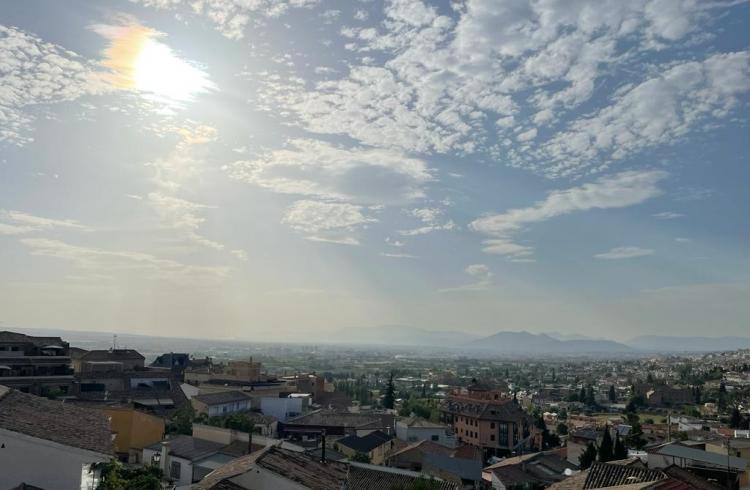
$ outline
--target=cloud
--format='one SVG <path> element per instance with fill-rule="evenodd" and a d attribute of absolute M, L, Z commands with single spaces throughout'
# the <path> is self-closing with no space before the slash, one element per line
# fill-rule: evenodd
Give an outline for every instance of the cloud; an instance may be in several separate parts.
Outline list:
<path fill-rule="evenodd" d="M 598 259 L 611 260 L 616 260 L 634 258 L 653 255 L 655 250 L 642 248 L 635 246 L 620 246 L 612 249 L 608 252 L 597 254 L 594 257 Z"/>
<path fill-rule="evenodd" d="M 658 219 L 665 219 L 663 220 L 680 218 L 685 216 L 684 214 L 672 212 L 670 211 L 664 211 L 666 212 L 662 212 L 654 214 L 653 217 L 657 218 Z"/>
<path fill-rule="evenodd" d="M 447 293 L 452 292 L 475 291 L 479 291 L 488 289 L 491 286 L 494 275 L 490 270 L 488 266 L 484 264 L 471 264 L 464 269 L 464 272 L 474 279 L 474 282 L 451 288 L 441 289 L 439 292 Z"/>
<path fill-rule="evenodd" d="M 293 203 L 286 211 L 282 221 L 296 231 L 305 235 L 309 240 L 351 245 L 358 245 L 359 241 L 349 234 L 371 223 L 378 222 L 375 218 L 366 216 L 363 212 L 363 207 L 346 203 L 323 202 L 308 200 L 301 200 Z"/>
<path fill-rule="evenodd" d="M 661 73 L 615 96 L 611 104 L 597 111 L 593 115 L 580 117 L 569 124 L 567 128 L 533 149 L 511 150 L 511 158 L 516 166 L 532 169 L 550 177 L 575 176 L 590 170 L 600 170 L 615 162 L 654 146 L 674 144 L 695 129 L 702 129 L 706 121 L 727 118 L 738 103 L 738 98 L 750 90 L 750 51 L 716 54 L 702 61 L 692 61 L 675 64 Z"/>
<path fill-rule="evenodd" d="M 380 255 L 384 257 L 391 258 L 417 258 L 417 257 L 411 254 L 405 253 L 395 253 L 381 252 Z"/>
<path fill-rule="evenodd" d="M 446 231 L 453 230 L 457 228 L 456 224 L 451 220 L 441 222 L 444 212 L 442 208 L 429 207 L 425 208 L 418 208 L 410 210 L 410 215 L 419 219 L 425 225 L 416 228 L 405 230 L 399 230 L 398 233 L 403 236 L 414 236 L 427 234 L 436 231 Z"/>
<path fill-rule="evenodd" d="M 31 124 L 34 118 L 23 108 L 43 104 L 51 104 L 74 100 L 86 95 L 105 93 L 108 89 L 107 84 L 103 82 L 102 75 L 95 66 L 75 53 L 55 44 L 45 42 L 39 38 L 16 28 L 0 25 L 0 142 L 4 141 L 21 146 L 34 140 L 26 134 L 31 130 Z"/>
<path fill-rule="evenodd" d="M 43 238 L 23 238 L 19 242 L 31 249 L 31 255 L 55 258 L 70 262 L 87 273 L 94 274 L 98 277 L 111 277 L 118 274 L 129 275 L 136 274 L 140 279 L 163 280 L 193 287 L 197 285 L 214 285 L 224 280 L 229 275 L 229 269 L 225 267 L 215 267 L 190 265 L 167 259 L 163 259 L 147 253 L 127 251 L 115 251 L 98 248 L 74 245 L 62 241 Z"/>
<path fill-rule="evenodd" d="M 82 231 L 90 231 L 92 229 L 73 220 L 60 220 L 36 216 L 23 212 L 11 210 L 4 210 L 0 209 L 0 220 L 5 221 L 5 223 L 0 222 L 0 235 L 20 235 L 43 230 L 47 230 L 56 228 L 71 229 Z"/>
<path fill-rule="evenodd" d="M 524 2 L 490 0 L 471 0 L 454 4 L 455 17 L 440 15 L 439 9 L 419 1 L 386 1 L 383 22 L 375 27 L 342 27 L 341 34 L 345 49 L 366 54 L 342 76 L 311 83 L 297 77 L 268 73 L 259 92 L 258 105 L 292 123 L 314 133 L 346 135 L 367 145 L 419 153 L 462 153 L 489 152 L 493 158 L 552 177 L 592 172 L 650 145 L 672 142 L 690 130 L 701 128 L 700 120 L 725 118 L 738 95 L 748 90 L 744 53 L 718 54 L 707 60 L 653 68 L 653 51 L 679 45 L 708 22 L 710 10 L 731 8 L 731 4 L 718 2 L 665 2 L 602 0 Z M 598 85 L 602 95 L 613 93 L 609 83 L 621 83 L 610 107 L 583 118 L 576 110 L 595 99 Z M 633 74 L 658 71 L 661 75 L 631 86 L 618 81 Z M 529 113 L 528 121 L 518 117 Z M 623 139 L 622 146 L 611 142 Z M 671 90 L 666 98 L 659 95 Z"/>
<path fill-rule="evenodd" d="M 485 246 L 484 251 L 493 254 L 506 255 L 510 260 L 529 259 L 533 253 L 533 247 L 516 242 L 514 237 L 528 225 L 575 212 L 599 209 L 621 208 L 638 204 L 663 193 L 657 184 L 667 176 L 665 171 L 649 170 L 647 171 L 628 171 L 600 178 L 593 182 L 567 189 L 553 191 L 543 200 L 530 207 L 514 209 L 498 214 L 488 214 L 470 223 L 469 228 L 477 232 L 491 237 L 483 242 Z"/>
<path fill-rule="evenodd" d="M 171 228 L 179 232 L 184 239 L 215 250 L 222 250 L 225 248 L 223 244 L 208 239 L 199 233 L 199 229 L 206 220 L 197 214 L 200 210 L 211 208 L 211 206 L 196 203 L 180 198 L 164 194 L 160 192 L 153 192 L 148 195 L 148 200 L 163 222 Z"/>
<path fill-rule="evenodd" d="M 295 139 L 289 141 L 285 148 L 267 152 L 252 160 L 237 161 L 226 168 L 232 178 L 262 187 L 278 193 L 299 195 L 324 199 L 378 204 L 410 201 L 424 196 L 423 185 L 433 179 L 424 160 L 409 157 L 398 151 L 363 147 L 344 148 L 323 141 L 310 139 Z"/>
<path fill-rule="evenodd" d="M 243 38 L 245 29 L 252 19 L 259 23 L 259 18 L 273 18 L 283 16 L 290 8 L 310 8 L 318 4 L 320 0 L 199 0 L 195 1 L 181 0 L 130 0 L 145 6 L 166 10 L 179 9 L 183 12 L 204 17 L 214 24 L 215 29 L 228 38 L 238 40 Z"/>

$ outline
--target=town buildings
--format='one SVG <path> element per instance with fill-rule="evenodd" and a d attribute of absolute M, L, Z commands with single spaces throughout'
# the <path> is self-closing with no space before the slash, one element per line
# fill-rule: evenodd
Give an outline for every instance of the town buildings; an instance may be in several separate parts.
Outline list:
<path fill-rule="evenodd" d="M 451 427 L 445 424 L 435 423 L 420 417 L 408 417 L 396 421 L 395 429 L 396 435 L 400 440 L 411 443 L 418 441 L 427 440 L 440 444 L 447 447 L 455 447 L 457 442 Z"/>
<path fill-rule="evenodd" d="M 69 344 L 58 337 L 37 337 L 9 331 L 0 331 L 0 384 L 17 389 L 23 392 L 42 395 L 55 394 L 64 395 L 70 392 L 74 380 L 69 353 Z"/>
<path fill-rule="evenodd" d="M 241 391 L 230 391 L 202 394 L 193 396 L 190 401 L 197 414 L 204 414 L 210 416 L 222 416 L 244 411 L 248 411 L 251 407 L 250 396 Z"/>
<path fill-rule="evenodd" d="M 45 489 L 74 490 L 93 490 L 97 483 L 97 473 L 91 465 L 106 461 L 113 457 L 112 444 L 112 433 L 109 417 L 98 410 L 83 408 L 24 393 L 0 385 L 0 488 L 9 489 L 25 484 Z"/>
<path fill-rule="evenodd" d="M 457 390 L 447 397 L 441 408 L 442 420 L 453 428 L 459 444 L 466 443 L 482 449 L 486 455 L 504 456 L 512 454 L 519 446 L 532 445 L 529 440 L 537 432 L 530 422 L 529 417 L 513 399 L 504 397 L 502 393 L 473 384 L 467 390 Z"/>

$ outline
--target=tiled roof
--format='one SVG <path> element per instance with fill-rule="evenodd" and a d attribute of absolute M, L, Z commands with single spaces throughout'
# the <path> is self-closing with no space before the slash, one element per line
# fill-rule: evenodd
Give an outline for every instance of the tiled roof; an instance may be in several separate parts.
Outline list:
<path fill-rule="evenodd" d="M 6 331 L 0 331 L 0 342 L 17 343 L 31 343 L 38 346 L 55 345 L 63 346 L 68 344 L 59 337 L 43 337 L 31 336 L 21 333 Z"/>
<path fill-rule="evenodd" d="M 257 464 L 261 467 L 313 490 L 327 490 L 341 488 L 343 483 L 347 480 L 348 465 L 333 461 L 323 464 L 308 455 L 275 447 L 273 447 L 258 457 Z"/>
<path fill-rule="evenodd" d="M 419 417 L 411 417 L 399 420 L 398 423 L 405 425 L 410 428 L 431 428 L 439 429 L 447 427 L 443 424 L 435 423 L 423 418 Z"/>
<path fill-rule="evenodd" d="M 526 418 L 526 415 L 519 405 L 511 399 L 497 400 L 486 400 L 462 396 L 454 396 L 447 397 L 440 410 L 450 413 L 487 420 L 510 421 L 518 421 Z"/>
<path fill-rule="evenodd" d="M 482 480 L 482 465 L 481 461 L 451 457 L 445 455 L 433 453 L 424 454 L 423 465 L 423 470 L 428 473 L 431 468 L 439 470 L 439 473 L 448 473 L 457 477 L 463 480 L 478 481 Z"/>
<path fill-rule="evenodd" d="M 404 447 L 392 453 L 389 458 L 394 458 L 400 455 L 416 450 L 423 454 L 430 453 L 436 453 L 440 454 L 451 455 L 454 451 L 453 449 L 436 443 L 429 440 L 421 440 Z"/>
<path fill-rule="evenodd" d="M 713 483 L 680 467 L 672 465 L 663 470 L 671 479 L 675 479 L 685 483 L 694 489 L 701 490 L 720 490 L 724 487 Z"/>
<path fill-rule="evenodd" d="M 428 476 L 419 476 L 400 471 L 387 471 L 384 469 L 369 468 L 357 465 L 351 465 L 344 489 L 349 490 L 377 490 L 408 487 L 420 479 L 431 480 Z M 430 488 L 436 490 L 456 490 L 459 488 L 455 483 L 433 479 L 435 486 Z"/>
<path fill-rule="evenodd" d="M 585 481 L 583 488 L 585 490 L 624 485 L 658 481 L 666 478 L 666 476 L 661 470 L 651 470 L 637 467 L 630 465 L 623 465 L 603 463 L 594 463 L 589 470 L 588 475 Z"/>
<path fill-rule="evenodd" d="M 378 447 L 388 442 L 394 438 L 393 436 L 386 434 L 381 431 L 375 431 L 361 437 L 355 435 L 351 435 L 338 440 L 336 444 L 348 447 L 358 452 L 364 453 L 368 453 Z"/>
<path fill-rule="evenodd" d="M 290 420 L 284 425 L 300 425 L 319 426 L 360 428 L 365 427 L 379 428 L 392 427 L 394 416 L 389 414 L 379 413 L 354 413 L 319 410 Z"/>
<path fill-rule="evenodd" d="M 77 448 L 88 450 L 108 455 L 112 453 L 112 436 L 110 418 L 98 410 L 84 408 L 23 393 L 0 386 L 0 428 L 38 438 Z"/>
<path fill-rule="evenodd" d="M 225 447 L 225 445 L 211 441 L 196 438 L 186 435 L 177 435 L 169 440 L 169 450 L 172 455 L 192 461 L 218 452 Z M 161 442 L 148 446 L 148 450 L 161 451 Z"/>
<path fill-rule="evenodd" d="M 129 360 L 142 360 L 146 358 L 134 349 L 117 349 L 115 350 L 92 350 L 77 355 L 78 358 L 87 361 L 106 361 Z"/>
<path fill-rule="evenodd" d="M 250 395 L 240 391 L 226 391 L 224 392 L 210 393 L 193 396 L 192 398 L 208 405 L 211 405 L 227 403 L 238 401 L 250 400 Z"/>

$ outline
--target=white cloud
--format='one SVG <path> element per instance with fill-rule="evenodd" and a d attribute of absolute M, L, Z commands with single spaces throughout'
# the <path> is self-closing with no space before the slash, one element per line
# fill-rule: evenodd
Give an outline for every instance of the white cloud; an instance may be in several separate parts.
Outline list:
<path fill-rule="evenodd" d="M 286 148 L 266 152 L 254 160 L 238 161 L 227 167 L 230 176 L 235 179 L 260 186 L 278 193 L 293 194 L 318 198 L 376 204 L 408 201 L 424 196 L 422 186 L 433 179 L 424 160 L 409 157 L 398 151 L 364 147 L 344 148 L 320 140 L 304 139 L 289 140 Z"/>
<path fill-rule="evenodd" d="M 688 243 L 692 242 L 692 240 L 691 238 L 683 237 L 676 237 L 675 240 L 676 242 L 684 244 L 684 243 Z"/>
<path fill-rule="evenodd" d="M 658 219 L 674 219 L 682 217 L 686 216 L 685 215 L 680 213 L 677 213 L 669 211 L 664 211 L 666 212 L 662 212 L 654 214 L 653 217 L 657 218 Z"/>
<path fill-rule="evenodd" d="M 73 220 L 61 220 L 41 217 L 18 211 L 0 209 L 0 220 L 5 221 L 5 223 L 0 222 L 0 235 L 20 235 L 43 230 L 47 230 L 55 228 L 72 229 L 83 231 L 90 231 L 92 229 Z"/>
<path fill-rule="evenodd" d="M 614 97 L 612 104 L 588 116 L 580 117 L 535 149 L 510 152 L 514 165 L 531 169 L 551 177 L 578 175 L 589 170 L 598 170 L 650 147 L 675 143 L 708 120 L 725 118 L 730 115 L 740 96 L 750 90 L 750 50 L 734 53 L 716 54 L 703 61 L 691 61 L 678 64 Z"/>
<path fill-rule="evenodd" d="M 414 236 L 427 234 L 436 231 L 448 231 L 457 229 L 457 225 L 451 220 L 441 222 L 444 213 L 444 209 L 433 207 L 427 207 L 425 208 L 417 208 L 413 209 L 408 213 L 412 216 L 419 219 L 424 225 L 416 228 L 404 230 L 399 230 L 398 233 L 403 236 Z"/>
<path fill-rule="evenodd" d="M 375 218 L 364 215 L 362 206 L 345 203 L 338 203 L 307 200 L 301 200 L 293 203 L 286 211 L 282 221 L 296 231 L 305 234 L 307 239 L 315 241 L 321 241 L 351 245 L 359 244 L 358 240 L 349 234 L 371 223 L 378 222 Z"/>
<path fill-rule="evenodd" d="M 224 245 L 206 238 L 199 233 L 199 229 L 206 220 L 197 214 L 200 210 L 211 208 L 211 206 L 196 203 L 180 198 L 172 196 L 159 192 L 153 192 L 148 195 L 149 202 L 162 220 L 167 226 L 179 232 L 184 239 L 216 250 L 220 250 L 224 249 Z"/>
<path fill-rule="evenodd" d="M 657 184 L 668 175 L 662 171 L 650 170 L 648 171 L 629 171 L 602 178 L 590 183 L 564 190 L 553 191 L 543 200 L 530 207 L 515 209 L 499 214 L 489 214 L 474 221 L 469 225 L 470 229 L 491 237 L 484 241 L 485 246 L 484 251 L 488 253 L 504 255 L 513 260 L 530 258 L 534 248 L 516 242 L 514 238 L 525 226 L 575 212 L 596 209 L 621 208 L 641 203 L 663 193 Z"/>
<path fill-rule="evenodd" d="M 655 250 L 647 249 L 635 246 L 622 246 L 620 247 L 616 247 L 607 252 L 596 254 L 594 257 L 598 259 L 610 260 L 614 260 L 634 258 L 653 255 Z"/>
<path fill-rule="evenodd" d="M 228 268 L 190 265 L 167 259 L 163 259 L 147 253 L 127 251 L 115 251 L 98 248 L 74 245 L 62 241 L 42 238 L 24 238 L 19 241 L 31 249 L 31 255 L 50 257 L 68 261 L 84 271 L 99 277 L 111 277 L 118 274 L 129 275 L 134 274 L 143 279 L 156 280 L 164 280 L 193 287 L 203 285 L 210 286 L 220 282 L 228 276 L 229 272 Z"/>
<path fill-rule="evenodd" d="M 15 28 L 0 25 L 0 142 L 5 141 L 18 145 L 25 144 L 33 140 L 27 134 L 31 129 L 32 116 L 23 110 L 27 106 L 56 103 L 74 100 L 85 95 L 105 92 L 108 88 L 93 65 L 76 54 L 57 45 L 45 42 L 38 37 Z"/>
<path fill-rule="evenodd" d="M 395 253 L 381 252 L 380 255 L 384 257 L 391 258 L 417 258 L 417 257 L 411 254 L 405 253 Z"/>
<path fill-rule="evenodd" d="M 318 4 L 320 0 L 189 0 L 131 0 L 131 1 L 159 9 L 170 10 L 180 9 L 204 17 L 214 24 L 215 28 L 227 38 L 236 40 L 244 38 L 245 29 L 252 19 L 257 23 L 259 18 L 273 18 L 283 16 L 290 8 L 309 8 Z"/>
<path fill-rule="evenodd" d="M 290 112 L 291 122 L 316 133 L 347 135 L 369 145 L 426 153 L 471 153 L 492 147 L 492 155 L 499 159 L 512 145 L 511 163 L 552 176 L 578 174 L 587 167 L 597 168 L 636 150 L 627 144 L 618 152 L 610 148 L 603 163 L 594 164 L 594 155 L 583 154 L 581 132 L 596 138 L 600 128 L 587 128 L 585 118 L 560 132 L 548 131 L 540 149 L 531 148 L 528 142 L 539 138 L 538 126 L 552 127 L 594 96 L 598 81 L 620 70 L 630 73 L 643 71 L 648 52 L 681 42 L 706 22 L 708 9 L 725 9 L 729 4 L 690 1 L 598 0 L 528 2 L 489 0 L 470 0 L 456 5 L 457 19 L 439 14 L 438 9 L 421 1 L 386 1 L 384 12 L 386 19 L 378 28 L 347 27 L 341 31 L 348 49 L 364 53 L 379 52 L 385 60 L 381 65 L 354 64 L 347 75 L 308 86 L 302 80 L 281 84 L 282 77 L 274 75 L 267 79 L 260 98 L 269 111 L 278 112 L 278 105 Z M 702 90 L 670 68 L 676 83 L 687 82 L 671 97 L 679 103 L 686 98 L 691 105 L 675 125 L 690 129 L 701 114 L 723 117 L 735 94 L 745 91 L 743 60 L 730 54 L 713 57 L 718 65 L 736 64 L 722 79 L 716 79 L 708 61 Z M 605 112 L 597 117 L 625 129 L 632 121 L 624 108 L 609 116 Z M 501 142 L 492 146 L 486 121 L 495 121 Z M 664 129 L 664 141 L 682 133 L 677 126 Z M 524 112 L 532 113 L 533 127 L 515 119 Z M 621 104 L 632 104 L 641 87 L 632 95 L 620 94 Z M 655 144 L 647 138 L 641 138 L 640 145 Z M 518 141 L 509 140 L 514 133 Z"/>
<path fill-rule="evenodd" d="M 442 289 L 438 291 L 443 293 L 450 292 L 477 291 L 486 290 L 491 286 L 494 275 L 490 270 L 488 266 L 484 264 L 471 264 L 465 268 L 464 272 L 474 279 L 474 282 L 462 285 L 457 287 Z"/>

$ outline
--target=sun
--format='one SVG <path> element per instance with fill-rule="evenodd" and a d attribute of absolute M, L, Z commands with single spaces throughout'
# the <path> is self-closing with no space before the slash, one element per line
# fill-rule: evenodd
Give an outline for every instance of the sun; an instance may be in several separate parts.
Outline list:
<path fill-rule="evenodd" d="M 149 38 L 142 46 L 133 63 L 133 76 L 134 88 L 139 91 L 178 101 L 186 101 L 191 99 L 198 93 L 206 91 L 211 85 L 204 72 L 177 57 L 169 47 L 164 44 Z"/>
<path fill-rule="evenodd" d="M 197 95 L 215 88 L 205 71 L 178 56 L 171 48 L 160 40 L 164 35 L 152 29 L 139 25 L 131 25 L 124 26 L 96 26 L 96 31 L 110 39 L 110 44 L 104 53 L 106 58 L 102 63 L 113 71 L 109 81 L 119 88 L 135 90 L 145 96 L 167 103 L 180 103 L 192 100 Z"/>

